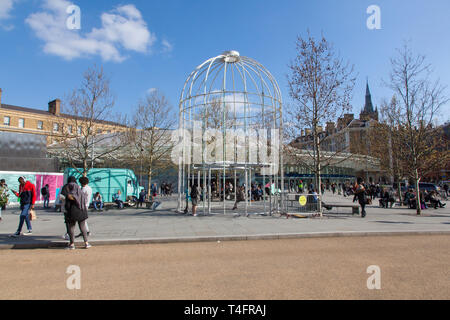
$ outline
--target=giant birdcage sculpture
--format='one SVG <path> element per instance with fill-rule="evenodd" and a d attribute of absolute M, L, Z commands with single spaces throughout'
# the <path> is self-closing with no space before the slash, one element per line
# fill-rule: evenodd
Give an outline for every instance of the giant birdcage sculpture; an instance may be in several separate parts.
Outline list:
<path fill-rule="evenodd" d="M 240 205 L 240 213 L 244 208 L 247 215 L 252 204 L 249 197 L 251 185 L 270 186 L 272 190 L 283 191 L 283 159 L 281 150 L 282 114 L 282 98 L 277 82 L 267 69 L 255 60 L 242 56 L 236 51 L 229 51 L 203 62 L 188 76 L 181 94 L 179 109 L 178 145 L 175 157 L 179 164 L 178 202 L 178 210 L 183 210 L 190 199 L 186 196 L 192 186 L 197 187 L 200 195 L 199 210 L 205 214 L 230 212 L 237 198 L 245 205 Z M 267 197 L 263 197 L 259 211 L 267 213 L 270 203 L 266 203 Z M 237 194 L 240 187 L 243 192 L 244 199 Z"/>

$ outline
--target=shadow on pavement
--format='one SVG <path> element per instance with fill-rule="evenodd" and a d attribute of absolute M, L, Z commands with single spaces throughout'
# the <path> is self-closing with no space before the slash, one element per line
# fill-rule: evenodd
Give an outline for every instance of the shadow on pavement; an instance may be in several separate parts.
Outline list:
<path fill-rule="evenodd" d="M 49 248 L 53 248 L 64 247 L 67 245 L 67 241 L 62 240 L 61 237 L 55 236 L 33 236 L 35 235 L 27 236 L 20 236 L 16 238 L 11 237 L 10 234 L 0 234 L 0 246 L 7 246 L 11 249 L 30 249 L 38 247 L 43 247 L 45 246 Z"/>
<path fill-rule="evenodd" d="M 395 221 L 373 221 L 371 222 L 379 223 L 394 224 L 414 224 L 413 222 L 409 222 Z"/>

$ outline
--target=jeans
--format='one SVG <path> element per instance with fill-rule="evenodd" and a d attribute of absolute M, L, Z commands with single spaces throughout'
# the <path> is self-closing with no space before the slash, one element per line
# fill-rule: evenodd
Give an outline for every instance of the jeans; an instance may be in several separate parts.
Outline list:
<path fill-rule="evenodd" d="M 44 208 L 49 208 L 49 196 L 45 196 L 44 199 L 44 205 L 43 203 Z"/>
<path fill-rule="evenodd" d="M 95 201 L 94 200 L 93 205 L 96 211 L 97 210 L 102 210 L 103 206 L 103 202 L 99 201 Z M 100 208 L 97 207 L 100 206 Z"/>
<path fill-rule="evenodd" d="M 29 217 L 29 213 L 31 206 L 31 204 L 27 204 L 22 207 L 22 211 L 20 215 L 20 219 L 19 226 L 17 232 L 18 233 L 20 233 L 22 229 L 24 221 L 26 222 L 28 230 L 32 232 L 32 228 L 31 223 Z"/>
<path fill-rule="evenodd" d="M 118 206 L 118 208 L 122 209 L 124 206 L 123 202 L 120 200 L 116 200 L 114 201 Z"/>

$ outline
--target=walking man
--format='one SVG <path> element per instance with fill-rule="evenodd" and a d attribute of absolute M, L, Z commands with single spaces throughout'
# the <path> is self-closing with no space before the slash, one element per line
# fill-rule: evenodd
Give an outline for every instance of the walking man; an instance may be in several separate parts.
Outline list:
<path fill-rule="evenodd" d="M 21 235 L 21 232 L 24 222 L 26 222 L 28 230 L 29 231 L 23 235 L 32 235 L 32 226 L 30 221 L 29 214 L 30 210 L 34 208 L 36 197 L 36 189 L 34 184 L 28 181 L 26 181 L 25 177 L 20 177 L 18 180 L 20 185 L 19 186 L 19 192 L 12 190 L 15 195 L 20 198 L 20 207 L 21 211 L 19 225 L 17 231 L 11 237 L 17 237 Z"/>
<path fill-rule="evenodd" d="M 364 182 L 362 178 L 358 178 L 357 180 L 357 184 L 355 186 L 355 197 L 357 197 L 358 201 L 361 206 L 361 216 L 363 219 L 366 215 L 365 207 L 366 205 L 366 191 L 363 184 Z"/>

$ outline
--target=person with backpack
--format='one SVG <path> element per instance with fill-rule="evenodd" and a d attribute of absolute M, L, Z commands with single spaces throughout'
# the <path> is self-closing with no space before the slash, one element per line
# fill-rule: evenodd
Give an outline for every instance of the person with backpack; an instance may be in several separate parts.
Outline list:
<path fill-rule="evenodd" d="M 65 200 L 64 208 L 65 210 L 65 220 L 67 231 L 70 241 L 67 249 L 74 250 L 75 248 L 74 242 L 75 236 L 74 237 L 75 228 L 76 224 L 78 224 L 83 236 L 85 245 L 85 250 L 91 247 L 88 241 L 86 222 L 88 218 L 86 203 L 86 198 L 85 194 L 78 185 L 74 176 L 70 176 L 67 184 L 63 186 L 61 193 Z"/>
<path fill-rule="evenodd" d="M 48 209 L 50 208 L 49 203 L 50 196 L 49 185 L 47 184 L 42 188 L 41 189 L 41 194 L 44 200 L 44 204 L 43 205 L 44 209 Z"/>

